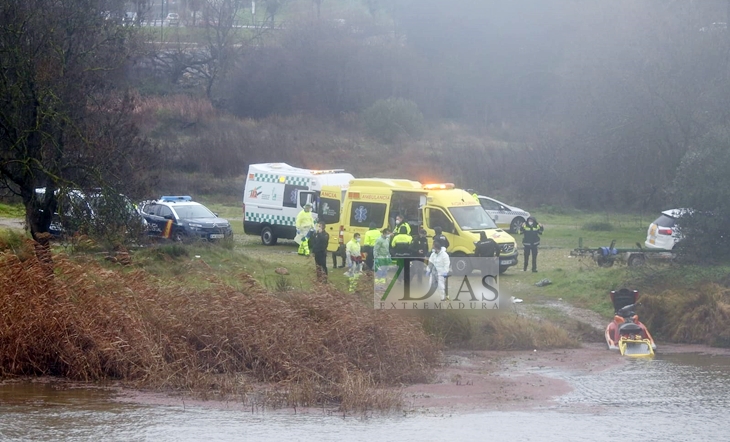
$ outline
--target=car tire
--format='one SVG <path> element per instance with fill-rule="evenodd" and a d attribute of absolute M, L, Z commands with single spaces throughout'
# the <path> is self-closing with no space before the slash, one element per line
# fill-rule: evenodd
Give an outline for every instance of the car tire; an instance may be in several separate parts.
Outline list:
<path fill-rule="evenodd" d="M 519 233 L 521 226 L 525 223 L 525 219 L 521 217 L 517 217 L 512 220 L 512 221 L 510 225 L 510 233 L 515 233 L 515 234 Z"/>
<path fill-rule="evenodd" d="M 474 270 L 469 260 L 465 254 L 461 253 L 457 253 L 451 256 L 451 265 L 454 273 L 468 275 Z"/>
<path fill-rule="evenodd" d="M 499 274 L 504 274 L 510 266 L 499 266 Z"/>
<path fill-rule="evenodd" d="M 181 243 L 185 242 L 186 238 L 186 236 L 184 232 L 180 230 L 175 230 L 177 231 L 174 231 L 171 237 L 171 239 L 175 242 Z"/>
<path fill-rule="evenodd" d="M 261 234 L 261 239 L 263 244 L 269 246 L 276 245 L 278 239 L 274 233 L 272 228 L 269 226 L 267 226 L 262 229 Z"/>

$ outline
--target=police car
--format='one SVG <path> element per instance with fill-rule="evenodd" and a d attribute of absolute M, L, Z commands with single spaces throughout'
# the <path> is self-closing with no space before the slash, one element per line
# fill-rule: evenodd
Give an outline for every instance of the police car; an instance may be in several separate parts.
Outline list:
<path fill-rule="evenodd" d="M 190 196 L 163 196 L 158 200 L 141 203 L 140 211 L 147 222 L 149 235 L 181 241 L 196 239 L 207 240 L 219 240 L 233 237 L 232 229 L 228 220 L 219 217 L 203 205 L 193 201 Z"/>
<path fill-rule="evenodd" d="M 520 208 L 508 205 L 502 202 L 486 196 L 478 195 L 479 201 L 482 206 L 499 227 L 508 229 L 512 233 L 519 233 L 520 228 L 531 214 Z"/>

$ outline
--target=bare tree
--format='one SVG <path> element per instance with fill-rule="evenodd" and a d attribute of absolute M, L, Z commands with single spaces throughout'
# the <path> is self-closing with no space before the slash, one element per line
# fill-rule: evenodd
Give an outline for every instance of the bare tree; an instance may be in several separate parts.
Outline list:
<path fill-rule="evenodd" d="M 208 99 L 213 99 L 213 89 L 217 82 L 228 74 L 243 50 L 252 42 L 260 38 L 264 31 L 264 27 L 243 27 L 237 26 L 237 17 L 243 9 L 243 3 L 237 0 L 208 0 L 203 9 L 203 18 L 206 22 L 205 31 L 205 55 L 198 54 L 193 59 L 206 61 L 203 63 L 195 63 L 190 66 L 206 79 L 205 89 Z"/>
<path fill-rule="evenodd" d="M 135 176 L 145 158 L 146 143 L 139 139 L 128 118 L 133 106 L 129 96 L 113 87 L 113 82 L 121 75 L 135 49 L 134 27 L 127 27 L 107 18 L 106 12 L 115 10 L 119 3 L 102 0 L 92 0 L 82 3 L 71 1 L 50 2 L 42 0 L 7 0 L 0 4 L 0 110 L 0 178 L 2 185 L 21 197 L 26 210 L 26 221 L 33 238 L 43 241 L 56 205 L 56 188 L 77 186 L 116 186 L 122 183 L 136 183 Z M 35 188 L 46 186 L 43 198 L 37 198 Z"/>
<path fill-rule="evenodd" d="M 266 10 L 266 20 L 271 28 L 275 27 L 275 18 L 276 16 L 288 2 L 290 0 L 265 0 Z"/>

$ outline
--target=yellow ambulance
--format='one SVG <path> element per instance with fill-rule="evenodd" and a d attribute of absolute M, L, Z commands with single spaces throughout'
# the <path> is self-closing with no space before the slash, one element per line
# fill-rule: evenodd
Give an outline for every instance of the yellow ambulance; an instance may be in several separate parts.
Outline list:
<path fill-rule="evenodd" d="M 425 185 L 412 180 L 371 178 L 351 180 L 346 190 L 335 186 L 323 186 L 320 194 L 319 219 L 324 221 L 330 237 L 329 252 L 338 253 L 355 233 L 365 234 L 372 222 L 380 230 L 386 227 L 394 228 L 396 215 L 401 215 L 410 226 L 415 239 L 420 226 L 425 229 L 431 245 L 435 227 L 440 227 L 451 245 L 448 249 L 453 269 L 469 272 L 471 264 L 467 257 L 474 256 L 476 243 L 480 238 L 480 232 L 484 232 L 500 246 L 500 273 L 518 263 L 518 252 L 514 238 L 496 225 L 479 203 L 464 190 L 455 188 L 451 183 Z"/>

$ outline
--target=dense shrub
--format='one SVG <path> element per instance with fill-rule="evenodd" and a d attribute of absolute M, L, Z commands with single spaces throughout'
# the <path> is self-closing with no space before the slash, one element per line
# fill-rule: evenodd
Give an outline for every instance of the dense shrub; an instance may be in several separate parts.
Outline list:
<path fill-rule="evenodd" d="M 730 133 L 724 129 L 711 132 L 701 140 L 696 148 L 691 150 L 685 155 L 677 172 L 673 187 L 675 200 L 679 207 L 693 209 L 683 214 L 679 221 L 684 238 L 678 245 L 678 252 L 686 258 L 697 260 L 705 260 L 709 259 L 724 260 L 730 259 L 730 182 Z"/>
<path fill-rule="evenodd" d="M 423 115 L 415 102 L 401 98 L 390 98 L 378 100 L 363 113 L 363 119 L 367 130 L 370 135 L 388 143 L 392 142 L 404 135 L 416 138 L 421 136 L 425 128 Z"/>

